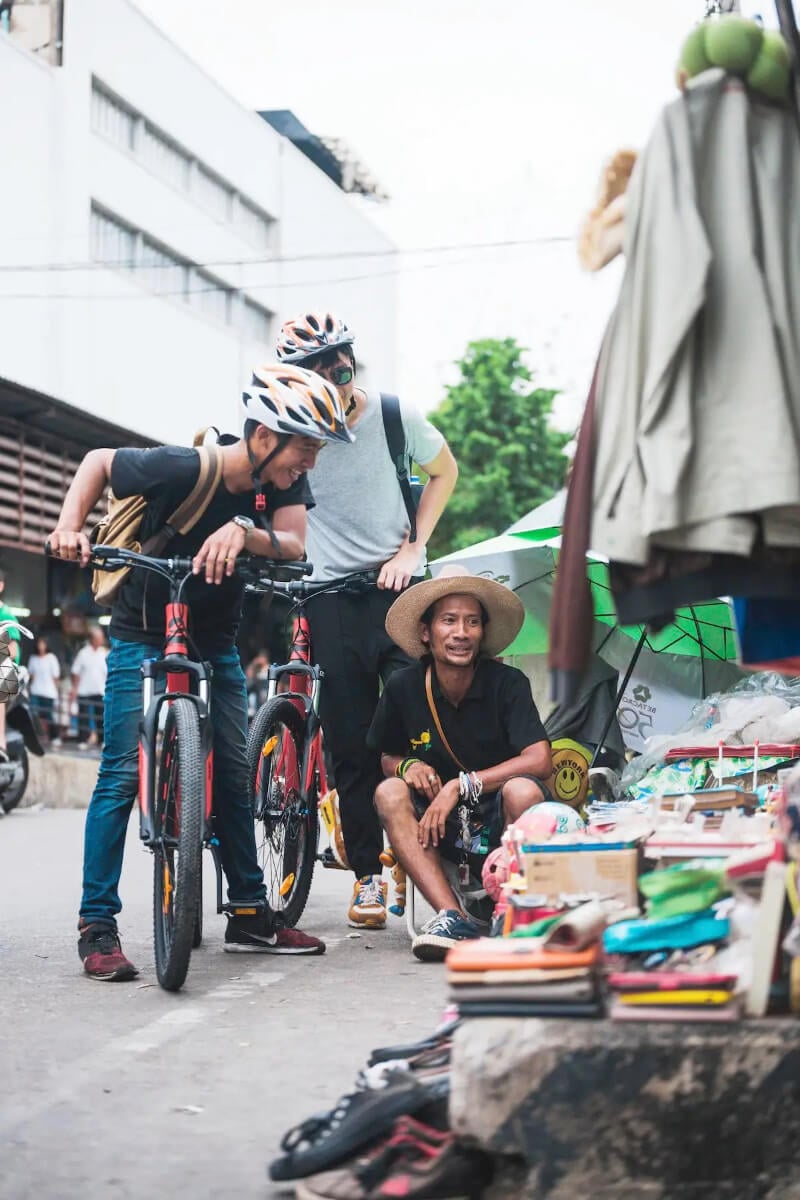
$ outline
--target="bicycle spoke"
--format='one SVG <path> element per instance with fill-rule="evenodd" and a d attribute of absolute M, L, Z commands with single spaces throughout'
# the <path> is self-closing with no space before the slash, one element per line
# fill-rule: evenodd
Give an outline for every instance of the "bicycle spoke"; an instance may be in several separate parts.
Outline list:
<path fill-rule="evenodd" d="M 265 706 L 257 715 L 247 749 L 253 798 L 258 858 L 263 871 L 268 903 L 291 923 L 297 920 L 306 902 L 316 848 L 317 813 L 304 793 L 302 779 L 302 750 L 305 731 L 303 719 L 291 702 L 279 699 L 271 707 Z"/>

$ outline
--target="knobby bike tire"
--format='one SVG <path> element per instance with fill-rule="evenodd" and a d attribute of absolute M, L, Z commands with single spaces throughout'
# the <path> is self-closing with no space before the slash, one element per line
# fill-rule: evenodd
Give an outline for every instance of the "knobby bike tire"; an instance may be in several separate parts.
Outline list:
<path fill-rule="evenodd" d="M 199 716 L 191 699 L 179 698 L 170 702 L 165 721 L 159 759 L 155 802 L 157 839 L 154 850 L 154 936 L 156 971 L 159 983 L 165 990 L 176 991 L 183 985 L 187 974 L 196 925 L 202 856 L 204 785 Z"/>
<path fill-rule="evenodd" d="M 197 902 L 193 932 L 192 943 L 192 949 L 197 949 L 202 944 L 203 936 L 203 891 L 202 864 L 199 877 Z"/>
<path fill-rule="evenodd" d="M 306 735 L 306 722 L 293 702 L 279 695 L 265 704 L 255 714 L 248 737 L 247 752 L 249 794 L 252 798 L 258 856 L 264 875 L 269 904 L 288 926 L 294 926 L 302 915 L 308 899 L 316 858 L 318 835 L 318 800 L 315 784 L 309 795 L 304 794 L 301 775 Z M 291 883 L 281 896 L 281 887 L 291 879 Z"/>

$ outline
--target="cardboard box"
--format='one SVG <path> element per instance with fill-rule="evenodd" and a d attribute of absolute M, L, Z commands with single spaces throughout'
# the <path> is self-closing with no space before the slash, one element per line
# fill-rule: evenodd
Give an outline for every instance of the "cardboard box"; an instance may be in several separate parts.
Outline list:
<path fill-rule="evenodd" d="M 538 850 L 524 853 L 524 870 L 527 892 L 555 898 L 561 894 L 576 894 L 595 893 L 601 896 L 616 898 L 633 907 L 638 904 L 637 884 L 639 851 L 635 848 L 610 848 L 586 850 Z"/>

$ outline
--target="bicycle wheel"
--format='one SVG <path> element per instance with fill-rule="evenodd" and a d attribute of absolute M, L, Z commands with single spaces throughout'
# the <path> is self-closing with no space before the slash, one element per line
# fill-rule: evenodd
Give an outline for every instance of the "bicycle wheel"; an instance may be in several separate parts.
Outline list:
<path fill-rule="evenodd" d="M 248 778 L 256 826 L 256 840 L 259 862 L 263 870 L 268 902 L 273 910 L 280 913 L 288 926 L 297 924 L 307 902 L 317 850 L 318 816 L 316 788 L 308 796 L 303 792 L 302 766 L 306 732 L 305 722 L 293 702 L 279 695 L 259 709 L 251 726 L 247 745 Z"/>
<path fill-rule="evenodd" d="M 163 988 L 176 992 L 185 981 L 195 932 L 202 857 L 204 790 L 202 750 L 197 709 L 190 700 L 179 698 L 169 703 L 161 742 L 155 803 L 156 840 L 154 851 L 154 936 L 157 979 Z"/>
<path fill-rule="evenodd" d="M 199 880 L 197 903 L 192 941 L 192 949 L 196 949 L 202 944 L 203 934 L 203 894 L 202 871 L 202 862 Z"/>

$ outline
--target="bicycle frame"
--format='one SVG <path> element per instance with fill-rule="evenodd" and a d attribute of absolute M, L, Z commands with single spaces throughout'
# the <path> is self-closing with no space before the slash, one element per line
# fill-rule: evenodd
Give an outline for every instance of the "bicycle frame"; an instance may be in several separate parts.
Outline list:
<path fill-rule="evenodd" d="M 307 723 L 308 735 L 305 743 L 302 766 L 303 792 L 308 795 L 316 775 L 318 782 L 318 797 L 324 796 L 329 791 L 322 747 L 321 723 L 319 713 L 320 694 L 324 673 L 320 668 L 311 662 L 311 646 L 309 621 L 302 608 L 294 618 L 292 642 L 288 663 L 270 666 L 268 673 L 268 701 L 278 695 L 278 684 L 281 679 L 288 676 L 288 690 L 280 694 L 292 702 Z"/>
<path fill-rule="evenodd" d="M 181 599 L 183 584 L 192 572 L 192 560 L 179 558 L 154 559 L 137 552 L 111 547 L 94 547 L 95 565 L 111 570 L 126 566 L 153 570 L 169 583 L 169 598 L 165 606 L 165 641 L 162 655 L 144 660 L 142 667 L 142 714 L 140 719 L 138 751 L 140 839 L 150 849 L 163 848 L 163 834 L 159 832 L 156 819 L 157 757 L 158 735 L 165 709 L 178 697 L 188 698 L 196 708 L 199 721 L 204 793 L 202 841 L 211 850 L 215 866 L 217 911 L 225 911 L 229 906 L 223 902 L 224 881 L 218 841 L 214 832 L 213 778 L 214 767 L 211 692 L 212 668 L 209 662 L 190 659 L 188 642 L 189 605 Z M 237 563 L 237 569 L 251 575 L 268 574 L 271 564 L 267 561 L 255 559 Z M 297 578 L 310 573 L 311 564 L 283 562 L 280 567 Z M 318 697 L 312 688 L 312 699 L 318 704 Z"/>

